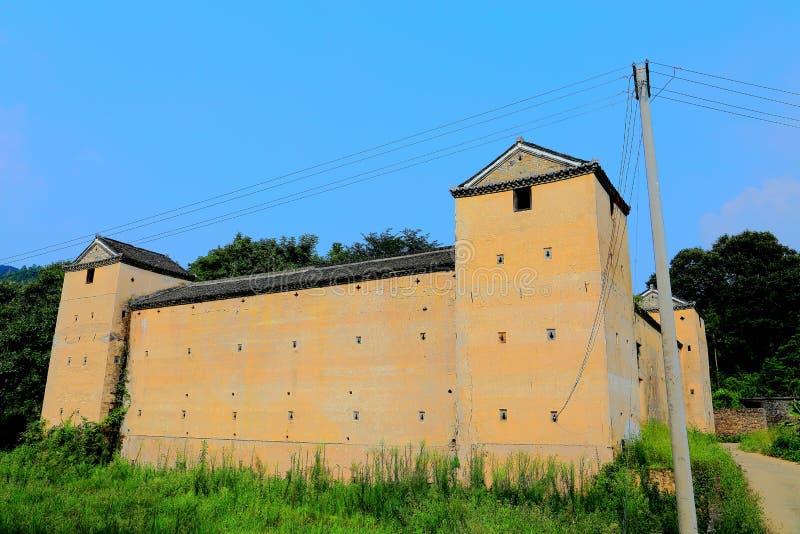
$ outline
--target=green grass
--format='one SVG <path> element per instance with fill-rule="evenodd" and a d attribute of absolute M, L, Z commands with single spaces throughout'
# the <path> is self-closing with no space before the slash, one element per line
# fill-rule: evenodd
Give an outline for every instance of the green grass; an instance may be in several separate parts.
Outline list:
<path fill-rule="evenodd" d="M 740 448 L 745 451 L 750 452 L 754 452 L 776 457 L 800 463 L 800 428 L 780 425 L 772 427 L 766 430 L 762 430 L 754 432 L 741 436 L 740 441 Z"/>
<path fill-rule="evenodd" d="M 291 469 L 279 476 L 258 463 L 244 468 L 228 457 L 216 463 L 203 452 L 192 467 L 181 461 L 176 467 L 134 465 L 118 456 L 107 462 L 93 429 L 80 426 L 53 431 L 0 456 L 0 531 L 5 532 L 145 532 L 402 532 L 676 532 L 675 497 L 661 491 L 650 481 L 648 468 L 669 466 L 669 439 L 665 427 L 648 425 L 641 438 L 591 478 L 585 468 L 517 454 L 498 461 L 478 456 L 463 466 L 450 456 L 421 447 L 377 451 L 363 464 L 353 466 L 349 483 L 333 477 L 324 460 L 324 450 L 308 457 L 294 458 Z M 710 522 L 717 532 L 763 532 L 761 514 L 736 465 L 711 436 L 691 434 L 700 527 L 705 532 Z"/>

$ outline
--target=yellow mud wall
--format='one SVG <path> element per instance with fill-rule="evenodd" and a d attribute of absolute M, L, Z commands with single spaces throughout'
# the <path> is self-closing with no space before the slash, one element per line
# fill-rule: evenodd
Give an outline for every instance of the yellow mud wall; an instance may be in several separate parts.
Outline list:
<path fill-rule="evenodd" d="M 652 421 L 667 423 L 668 418 L 661 332 L 652 326 L 644 319 L 637 314 L 634 319 L 637 348 L 639 401 L 640 405 L 640 420 L 642 424 Z"/>
<path fill-rule="evenodd" d="M 458 455 L 465 460 L 474 452 L 501 457 L 510 452 L 521 450 L 540 455 L 553 455 L 566 460 L 593 458 L 605 461 L 612 457 L 610 436 L 606 347 L 602 339 L 595 344 L 580 382 L 565 412 L 553 423 L 550 412 L 560 409 L 572 387 L 584 356 L 600 292 L 600 256 L 599 252 L 596 177 L 591 174 L 532 187 L 532 210 L 513 211 L 513 190 L 456 199 L 456 342 Z M 547 329 L 555 329 L 556 339 L 548 339 Z M 545 248 L 551 248 L 551 259 L 545 258 Z M 506 410 L 506 420 L 501 419 L 500 410 Z"/>
<path fill-rule="evenodd" d="M 605 299 L 601 311 L 597 344 L 604 345 L 607 361 L 607 383 L 609 399 L 608 414 L 611 442 L 616 446 L 620 445 L 622 439 L 629 439 L 639 434 L 641 416 L 638 388 L 638 370 L 636 362 L 636 344 L 634 332 L 634 314 L 626 215 L 611 200 L 608 194 L 595 179 L 595 192 L 597 225 L 598 229 L 597 236 L 605 281 L 607 286 Z"/>
<path fill-rule="evenodd" d="M 113 400 L 113 391 L 119 375 L 121 350 L 125 341 L 127 318 L 122 317 L 122 311 L 131 297 L 148 294 L 183 282 L 168 276 L 157 274 L 120 263 L 96 268 L 93 283 L 86 284 L 86 270 L 66 272 L 64 280 L 51 353 L 41 418 L 54 425 L 70 418 L 76 423 L 82 418 L 97 422 L 106 416 Z"/>
<path fill-rule="evenodd" d="M 708 350 L 704 322 L 693 307 L 681 310 L 674 310 L 677 337 L 682 346 L 679 351 L 685 408 L 688 425 L 702 431 L 711 433 L 715 432 L 710 377 Z M 651 311 L 650 315 L 658 321 L 660 315 L 658 311 Z"/>
<path fill-rule="evenodd" d="M 170 464 L 180 457 L 195 461 L 205 441 L 209 454 L 220 460 L 224 455 L 251 466 L 257 460 L 270 468 L 287 469 L 293 453 L 306 457 L 322 446 L 328 463 L 337 472 L 346 472 L 353 462 L 365 462 L 367 452 L 378 448 L 425 444 L 431 448 L 449 452 L 455 439 L 454 276 L 452 271 L 367 281 L 315 289 L 267 294 L 136 311 L 131 316 L 128 373 L 131 404 L 123 425 L 123 456 L 144 462 Z"/>
<path fill-rule="evenodd" d="M 683 345 L 680 351 L 680 358 L 687 418 L 688 424 L 704 432 L 715 433 L 714 423 L 708 352 L 704 323 L 694 308 L 674 311 L 677 334 Z"/>

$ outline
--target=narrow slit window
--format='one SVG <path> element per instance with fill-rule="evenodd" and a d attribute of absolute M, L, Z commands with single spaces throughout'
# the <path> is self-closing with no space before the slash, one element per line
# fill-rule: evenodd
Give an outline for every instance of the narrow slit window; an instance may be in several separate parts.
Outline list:
<path fill-rule="evenodd" d="M 234 411 L 233 413 L 232 411 L 232 419 L 235 420 L 237 419 L 238 412 Z"/>
<path fill-rule="evenodd" d="M 426 334 L 425 332 L 421 332 L 420 335 L 420 339 L 424 341 L 425 339 L 426 341 Z"/>
<path fill-rule="evenodd" d="M 137 415 L 140 417 L 142 414 L 142 410 L 140 409 L 138 409 L 138 411 Z"/>
<path fill-rule="evenodd" d="M 63 415 L 63 408 L 59 408 L 59 415 Z"/>
<path fill-rule="evenodd" d="M 95 268 L 91 268 L 87 270 L 86 275 L 86 284 L 92 284 L 94 279 L 95 272 Z"/>
<path fill-rule="evenodd" d="M 241 344 L 237 344 L 237 351 L 240 352 L 242 351 L 243 347 L 244 346 L 240 343 Z"/>
<path fill-rule="evenodd" d="M 184 410 L 186 409 L 182 410 L 182 419 L 185 419 L 187 414 L 186 410 Z"/>
<path fill-rule="evenodd" d="M 356 422 L 357 421 L 360 419 L 360 412 L 358 411 L 353 411 L 353 418 Z"/>
<path fill-rule="evenodd" d="M 126 316 L 126 310 L 122 310 L 121 313 L 121 317 L 124 319 Z"/>
<path fill-rule="evenodd" d="M 88 361 L 88 357 L 86 356 L 84 356 L 83 359 L 83 366 L 87 366 Z"/>
<path fill-rule="evenodd" d="M 530 210 L 532 206 L 531 197 L 531 187 L 522 187 L 514 190 L 514 212 L 519 211 Z"/>
<path fill-rule="evenodd" d="M 418 417 L 419 421 L 424 421 L 425 419 L 425 411 L 419 411 L 418 413 Z"/>
<path fill-rule="evenodd" d="M 358 335 L 357 337 L 356 335 L 356 342 L 357 344 L 361 344 L 362 342 L 362 336 Z"/>
<path fill-rule="evenodd" d="M 288 411 L 288 418 L 290 421 L 294 419 L 294 412 L 292 411 Z"/>
<path fill-rule="evenodd" d="M 297 348 L 297 341 L 295 340 L 292 341 L 292 346 L 293 348 Z"/>
<path fill-rule="evenodd" d="M 68 357 L 67 362 L 67 366 L 71 366 L 71 357 Z"/>
<path fill-rule="evenodd" d="M 691 345 L 687 345 L 687 351 L 691 351 L 692 350 Z"/>
<path fill-rule="evenodd" d="M 503 344 L 507 342 L 507 333 L 505 332 L 498 332 L 498 342 Z"/>
<path fill-rule="evenodd" d="M 499 412 L 500 420 L 502 421 L 506 421 L 508 418 L 507 409 L 500 409 Z"/>
<path fill-rule="evenodd" d="M 191 355 L 191 348 L 189 348 L 191 347 L 187 348 L 187 355 Z"/>

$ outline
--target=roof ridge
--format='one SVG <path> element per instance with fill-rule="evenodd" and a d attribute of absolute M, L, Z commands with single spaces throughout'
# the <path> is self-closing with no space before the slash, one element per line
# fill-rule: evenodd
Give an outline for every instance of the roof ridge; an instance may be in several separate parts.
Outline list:
<path fill-rule="evenodd" d="M 455 249 L 453 245 L 436 248 L 433 250 L 403 254 L 390 255 L 371 259 L 337 264 L 314 266 L 315 265 L 298 268 L 279 271 L 275 271 L 215 279 L 202 281 L 192 282 L 191 285 L 195 286 L 210 285 L 227 282 L 256 278 L 266 278 L 303 272 L 315 269 L 321 270 L 330 269 L 348 266 L 352 266 L 384 261 L 400 258 L 407 258 L 429 254 L 437 253 L 451 249 Z"/>
<path fill-rule="evenodd" d="M 167 254 L 162 253 L 147 249 L 125 242 L 108 237 L 99 235 L 95 238 L 104 241 L 110 241 L 114 243 L 118 243 L 141 251 L 165 257 L 173 261 Z M 123 254 L 120 251 L 119 254 Z"/>

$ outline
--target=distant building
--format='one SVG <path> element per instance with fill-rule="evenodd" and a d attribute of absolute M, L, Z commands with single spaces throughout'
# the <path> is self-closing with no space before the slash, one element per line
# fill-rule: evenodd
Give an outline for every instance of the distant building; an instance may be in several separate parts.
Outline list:
<path fill-rule="evenodd" d="M 174 461 L 176 454 L 196 457 L 204 441 L 213 455 L 225 452 L 247 463 L 258 457 L 266 465 L 286 466 L 292 453 L 324 445 L 328 462 L 346 469 L 373 448 L 421 443 L 466 458 L 474 452 L 501 456 L 514 451 L 572 459 L 610 460 L 624 439 L 633 437 L 646 419 L 667 419 L 659 315 L 650 306 L 654 289 L 643 294 L 644 312 L 633 305 L 626 219 L 629 209 L 598 163 L 567 156 L 520 139 L 479 173 L 450 191 L 455 199 L 455 246 L 430 252 L 329 267 L 200 282 L 166 256 L 100 236 L 67 268 L 53 346 L 42 415 L 51 424 L 76 416 L 98 421 L 109 412 L 122 366 L 126 364 L 130 407 L 122 427 L 124 457 L 152 463 Z M 688 303 L 676 307 L 687 411 L 693 425 L 713 432 L 706 341 L 702 320 Z"/>

